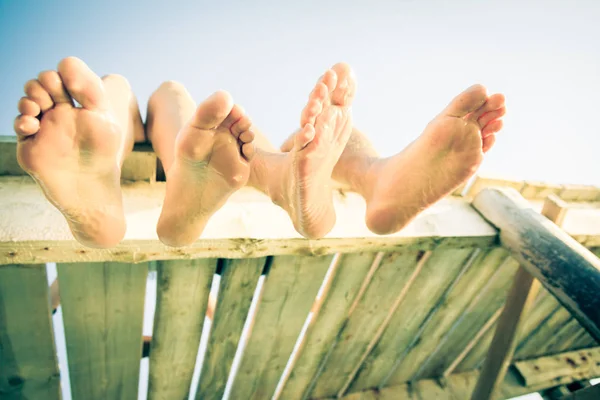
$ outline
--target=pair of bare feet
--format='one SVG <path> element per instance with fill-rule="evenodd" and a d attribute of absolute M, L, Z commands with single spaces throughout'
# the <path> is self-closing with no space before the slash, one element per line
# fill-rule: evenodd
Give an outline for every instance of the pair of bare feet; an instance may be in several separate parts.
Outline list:
<path fill-rule="evenodd" d="M 316 238 L 326 235 L 336 223 L 330 184 L 333 177 L 364 196 L 367 203 L 366 223 L 373 232 L 383 234 L 398 231 L 423 210 L 454 189 L 473 174 L 494 142 L 505 112 L 504 97 L 499 94 L 489 96 L 482 86 L 476 85 L 457 96 L 426 128 L 419 138 L 399 154 L 389 158 L 379 158 L 364 134 L 353 128 L 350 109 L 355 91 L 355 78 L 348 64 L 336 64 L 318 80 L 301 115 L 300 128 L 278 151 L 256 130 L 242 108 L 235 104 L 228 93 L 219 91 L 196 107 L 182 85 L 165 83 L 150 98 L 145 133 L 136 100 L 123 77 L 111 75 L 100 80 L 80 59 L 68 58 L 60 62 L 56 71 L 45 71 L 25 85 L 25 96 L 19 102 L 15 130 L 18 136 L 18 159 L 21 166 L 38 182 L 49 201 L 64 214 L 76 239 L 87 246 L 110 247 L 121 241 L 126 229 L 120 187 L 120 167 L 136 141 L 150 139 L 165 168 L 167 183 L 165 200 L 157 228 L 158 235 L 165 244 L 175 246 L 190 244 L 198 238 L 212 214 L 222 206 L 233 192 L 246 185 L 259 189 L 288 212 L 296 229 L 305 237 Z"/>

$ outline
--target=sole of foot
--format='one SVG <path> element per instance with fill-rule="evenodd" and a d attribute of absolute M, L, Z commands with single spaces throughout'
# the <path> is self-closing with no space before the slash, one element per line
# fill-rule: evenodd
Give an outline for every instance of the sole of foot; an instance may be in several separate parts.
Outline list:
<path fill-rule="evenodd" d="M 38 78 L 28 81 L 25 86 L 25 96 L 18 103 L 19 114 L 13 126 L 18 137 L 17 154 L 19 165 L 36 180 L 47 198 L 65 217 L 75 238 L 86 246 L 106 248 L 118 244 L 123 238 L 126 228 L 120 186 L 120 171 L 121 159 L 126 145 L 133 145 L 133 139 L 128 144 L 123 130 L 118 124 L 104 89 L 102 80 L 82 61 L 71 56 L 60 62 L 56 71 L 46 71 L 39 74 Z M 73 100 L 82 106 L 76 107 Z"/>
<path fill-rule="evenodd" d="M 351 105 L 355 95 L 356 83 L 354 75 L 350 67 L 343 62 L 335 65 L 322 76 L 311 93 L 307 104 L 301 114 L 301 128 L 295 136 L 292 148 L 286 155 L 288 162 L 276 181 L 281 181 L 271 191 L 280 200 L 276 202 L 288 212 L 297 231 L 305 237 L 313 239 L 325 236 L 334 226 L 336 219 L 332 197 L 331 176 L 333 169 L 344 149 L 352 131 Z"/>
<path fill-rule="evenodd" d="M 164 244 L 174 247 L 189 245 L 200 236 L 211 216 L 222 206 L 232 194 L 247 183 L 250 172 L 250 161 L 254 155 L 254 135 L 251 129 L 251 121 L 240 106 L 234 104 L 228 92 L 218 91 L 200 104 L 191 119 L 176 137 L 174 161 L 167 173 L 166 193 L 163 208 L 157 227 L 158 236 Z"/>
<path fill-rule="evenodd" d="M 495 142 L 497 133 L 502 129 L 503 124 L 502 117 L 506 114 L 505 100 L 502 94 L 488 95 L 486 88 L 480 85 L 474 85 L 455 97 L 445 109 L 429 123 L 422 134 L 402 152 L 392 157 L 375 161 L 370 168 L 367 181 L 371 182 L 372 186 L 367 196 L 367 211 L 366 222 L 369 229 L 378 234 L 389 234 L 399 231 L 419 213 L 449 193 L 472 176 L 481 164 L 485 153 L 491 149 Z"/>

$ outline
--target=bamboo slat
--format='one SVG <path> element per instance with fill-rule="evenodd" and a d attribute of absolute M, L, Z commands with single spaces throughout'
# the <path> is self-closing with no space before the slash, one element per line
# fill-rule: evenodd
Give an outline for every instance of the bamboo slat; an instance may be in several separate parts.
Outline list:
<path fill-rule="evenodd" d="M 141 351 L 147 264 L 89 263 L 85 264 L 57 264 L 60 296 L 62 305 L 72 398 L 81 400 L 132 398 L 137 398 Z"/>
<path fill-rule="evenodd" d="M 9 400 L 28 399 L 42 399 L 55 400 L 60 399 L 60 382 L 48 298 L 48 285 L 45 264 L 35 265 L 10 265 L 0 267 L 0 398 Z"/>
<path fill-rule="evenodd" d="M 157 264 L 157 297 L 150 356 L 148 399 L 187 399 L 188 397 L 200 341 L 212 281 L 217 263 L 217 259 L 200 259 L 184 261 L 162 261 Z"/>

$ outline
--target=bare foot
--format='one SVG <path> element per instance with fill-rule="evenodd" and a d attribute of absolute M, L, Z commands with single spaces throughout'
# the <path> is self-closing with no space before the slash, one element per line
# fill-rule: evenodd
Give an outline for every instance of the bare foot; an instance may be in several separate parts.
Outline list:
<path fill-rule="evenodd" d="M 420 137 L 399 154 L 390 158 L 375 160 L 368 170 L 366 182 L 370 182 L 371 187 L 367 188 L 364 194 L 367 200 L 367 224 L 374 233 L 386 234 L 398 231 L 414 218 L 418 213 L 449 193 L 473 175 L 481 163 L 484 155 L 495 143 L 495 134 L 502 129 L 502 118 L 506 112 L 504 95 L 500 94 L 488 96 L 485 88 L 480 85 L 474 85 L 460 94 L 434 119 L 430 122 Z"/>
<path fill-rule="evenodd" d="M 18 136 L 17 154 L 19 163 L 39 184 L 48 200 L 65 216 L 73 234 L 78 241 L 86 245 L 96 247 L 108 247 L 118 244 L 123 237 L 126 229 L 120 186 L 120 168 L 125 152 L 133 147 L 133 137 L 127 137 L 123 129 L 119 124 L 105 92 L 103 81 L 79 59 L 71 57 L 61 61 L 56 71 L 41 72 L 38 79 L 28 81 L 25 87 L 26 97 L 22 98 L 18 107 L 21 114 L 15 121 L 15 130 Z M 82 107 L 74 107 L 73 100 L 77 101 Z"/>
<path fill-rule="evenodd" d="M 254 155 L 253 139 L 254 135 L 250 129 L 251 123 L 241 107 L 234 105 L 231 96 L 226 92 L 221 91 L 214 94 L 200 104 L 190 121 L 176 137 L 174 160 L 167 173 L 166 194 L 162 212 L 158 222 L 157 231 L 162 242 L 170 246 L 181 246 L 191 244 L 199 237 L 210 217 L 224 204 L 231 194 L 247 183 L 250 171 L 249 162 Z"/>
<path fill-rule="evenodd" d="M 352 129 L 352 122 L 350 108 L 355 94 L 356 84 L 352 69 L 346 64 L 340 63 L 328 70 L 318 81 L 301 116 L 301 129 L 294 137 L 293 145 L 280 166 L 270 168 L 273 175 L 269 185 L 269 193 L 274 202 L 286 210 L 290 216 L 297 231 L 307 238 L 319 238 L 324 236 L 332 229 L 336 219 L 332 198 L 331 176 L 333 169 L 345 147 Z"/>

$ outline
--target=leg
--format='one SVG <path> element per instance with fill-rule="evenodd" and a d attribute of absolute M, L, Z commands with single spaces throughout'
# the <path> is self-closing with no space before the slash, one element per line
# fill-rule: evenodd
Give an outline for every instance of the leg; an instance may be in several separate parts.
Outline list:
<path fill-rule="evenodd" d="M 251 123 L 241 107 L 235 105 L 227 92 L 217 92 L 207 99 L 194 111 L 195 105 L 187 92 L 180 84 L 168 83 L 162 85 L 152 96 L 149 102 L 148 115 L 147 134 L 163 164 L 167 180 L 165 200 L 156 231 L 163 243 L 172 246 L 180 246 L 190 244 L 199 237 L 211 216 L 224 204 L 231 194 L 247 183 L 250 172 L 250 161 L 254 155 L 253 139 L 254 135 L 250 129 Z"/>
<path fill-rule="evenodd" d="M 277 153 L 269 149 L 257 148 L 257 155 L 252 163 L 252 171 L 249 184 L 270 196 L 272 201 L 287 211 L 297 231 L 308 238 L 319 238 L 328 233 L 335 223 L 335 211 L 333 207 L 331 184 L 332 171 L 346 145 L 351 132 L 351 121 L 350 108 L 355 90 L 355 80 L 350 67 L 345 64 L 338 64 L 325 73 L 317 83 L 302 114 L 301 121 L 301 129 L 294 137 L 293 145 L 288 153 Z"/>
<path fill-rule="evenodd" d="M 79 59 L 71 57 L 60 61 L 57 71 L 45 71 L 25 85 L 26 96 L 20 100 L 18 108 L 21 114 L 15 121 L 15 131 L 18 137 L 17 155 L 19 163 L 39 184 L 48 200 L 65 216 L 75 238 L 85 245 L 97 247 L 108 247 L 116 245 L 123 237 L 126 229 L 120 187 L 120 170 L 123 160 L 133 147 L 134 137 L 144 136 L 136 101 L 126 81 L 121 77 L 109 76 L 103 81 Z M 77 101 L 82 107 L 74 107 L 73 100 Z"/>
<path fill-rule="evenodd" d="M 366 186 L 364 181 L 366 172 L 374 161 L 381 158 L 366 135 L 353 126 L 352 132 L 344 150 L 333 170 L 332 177 L 335 181 L 342 183 L 357 192 L 362 193 L 362 188 Z M 297 131 L 287 138 L 281 147 L 281 152 L 289 152 L 293 148 L 294 138 L 297 133 Z"/>
<path fill-rule="evenodd" d="M 354 129 L 350 140 L 333 173 L 334 178 L 351 187 L 367 200 L 367 224 L 372 231 L 381 234 L 393 233 L 400 230 L 422 211 L 449 193 L 473 175 L 483 160 L 483 156 L 492 146 L 495 141 L 495 135 L 502 127 L 502 117 L 506 112 L 503 94 L 488 96 L 484 87 L 476 85 L 457 96 L 441 114 L 431 121 L 421 136 L 399 154 L 388 158 L 379 158 L 364 134 Z"/>

